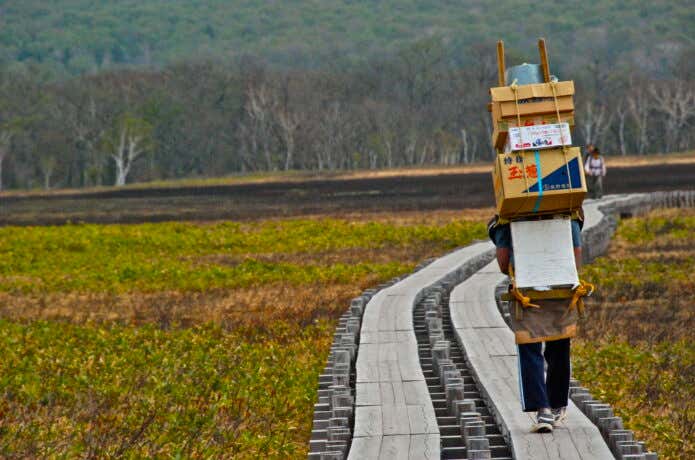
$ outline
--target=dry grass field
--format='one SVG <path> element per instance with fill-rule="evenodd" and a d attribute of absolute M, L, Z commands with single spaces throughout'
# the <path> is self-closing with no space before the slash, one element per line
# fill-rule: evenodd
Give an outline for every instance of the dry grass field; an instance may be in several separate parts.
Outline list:
<path fill-rule="evenodd" d="M 387 213 L 367 218 L 359 213 L 340 218 L 319 218 L 197 224 L 169 223 L 126 225 L 73 225 L 54 227 L 0 227 L 0 387 L 0 458 L 287 458 L 306 457 L 318 376 L 325 362 L 337 317 L 347 309 L 350 299 L 366 288 L 411 271 L 417 263 L 487 235 L 480 211 L 464 212 Z"/>
<path fill-rule="evenodd" d="M 599 291 L 589 307 L 579 338 L 575 344 L 574 374 L 597 397 L 611 403 L 628 428 L 635 430 L 638 439 L 646 441 L 649 448 L 658 452 L 661 459 L 675 459 L 695 458 L 695 322 L 695 210 L 672 209 L 653 212 L 646 216 L 622 221 L 606 256 L 598 259 L 584 270 L 586 278 L 599 285 Z"/>
<path fill-rule="evenodd" d="M 143 457 L 210 458 L 305 458 L 318 376 L 325 362 L 336 320 L 359 291 L 410 271 L 421 261 L 486 237 L 485 222 L 492 213 L 487 173 L 433 174 L 420 174 L 183 188 L 103 191 L 74 195 L 3 196 L 0 218 L 0 377 L 0 458 Z M 601 286 L 575 347 L 574 373 L 599 397 L 613 403 L 620 416 L 663 458 L 676 459 L 682 451 L 692 455 L 694 412 L 693 290 L 695 213 L 669 210 L 622 222 L 609 253 L 584 269 L 586 277 Z M 666 177 L 676 178 L 665 188 L 692 184 L 694 162 L 615 168 L 612 180 L 626 191 L 660 189 Z"/>

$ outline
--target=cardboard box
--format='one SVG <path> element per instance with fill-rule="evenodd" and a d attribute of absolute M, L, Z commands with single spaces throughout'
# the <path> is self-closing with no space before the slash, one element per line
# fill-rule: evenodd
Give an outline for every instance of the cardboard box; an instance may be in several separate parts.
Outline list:
<path fill-rule="evenodd" d="M 518 124 L 518 119 L 516 117 L 497 122 L 493 126 L 492 141 L 494 148 L 500 151 L 504 150 L 508 135 L 508 131 L 510 127 L 516 127 Z M 550 114 L 546 115 L 541 115 L 520 117 L 522 126 L 529 126 L 551 124 L 559 123 L 556 114 Z M 575 126 L 574 112 L 562 114 L 559 122 L 568 124 L 571 129 Z"/>
<path fill-rule="evenodd" d="M 510 218 L 571 211 L 580 208 L 587 191 L 580 149 L 573 147 L 533 151 L 529 150 L 497 155 L 492 174 L 497 212 L 502 218 Z"/>
<path fill-rule="evenodd" d="M 511 223 L 511 232 L 514 257 L 515 280 L 518 288 L 564 288 L 576 286 L 579 282 L 573 248 L 571 225 L 570 217 L 558 218 L 539 220 L 515 221 Z"/>
<path fill-rule="evenodd" d="M 563 146 L 571 146 L 572 143 L 570 129 L 568 123 L 556 123 L 554 124 L 543 124 L 519 127 L 510 127 L 508 131 L 508 137 L 505 145 L 504 152 L 509 152 L 523 150 L 536 149 L 555 148 Z"/>
<path fill-rule="evenodd" d="M 572 96 L 562 96 L 557 98 L 557 107 L 553 98 L 545 98 L 538 100 L 532 100 L 532 102 L 520 103 L 517 105 L 514 101 L 496 102 L 492 102 L 492 110 L 495 115 L 495 121 L 499 121 L 505 118 L 513 117 L 517 117 L 517 108 L 520 116 L 544 114 L 555 114 L 559 111 L 560 113 L 571 112 L 575 109 Z"/>
<path fill-rule="evenodd" d="M 537 83 L 539 84 L 521 85 L 517 86 L 516 96 L 520 100 L 525 100 L 539 98 L 553 98 L 553 91 L 550 83 Z M 490 89 L 491 98 L 493 102 L 515 101 L 515 96 L 514 92 L 510 86 L 504 86 L 502 87 L 495 87 Z M 555 96 L 573 96 L 575 91 L 573 81 L 562 81 L 555 84 L 556 89 Z"/>
<path fill-rule="evenodd" d="M 510 86 L 491 88 L 490 92 L 492 101 L 489 107 L 493 124 L 493 146 L 500 151 L 504 148 L 507 138 L 508 127 L 517 125 L 519 116 L 522 120 L 522 125 L 567 122 L 574 127 L 574 105 L 573 101 L 574 89 L 574 81 L 556 82 L 555 89 L 556 104 L 551 83 L 543 83 L 517 86 L 516 95 Z M 560 111 L 560 119 L 556 116 Z M 518 98 L 518 105 L 514 97 Z"/>

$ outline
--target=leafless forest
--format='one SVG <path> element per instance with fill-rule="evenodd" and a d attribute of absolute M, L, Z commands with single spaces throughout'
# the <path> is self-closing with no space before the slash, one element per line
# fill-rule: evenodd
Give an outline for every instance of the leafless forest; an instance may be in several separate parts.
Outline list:
<path fill-rule="evenodd" d="M 482 44 L 470 49 L 465 63 L 451 59 L 454 52 L 440 38 L 421 40 L 392 55 L 371 59 L 353 66 L 292 69 L 270 65 L 259 59 L 247 57 L 228 61 L 188 61 L 157 69 L 140 70 L 124 69 L 48 82 L 30 71 L 0 73 L 0 176 L 3 188 L 55 188 L 123 184 L 131 182 L 188 177 L 213 177 L 227 174 L 287 170 L 315 170 L 324 171 L 470 163 L 491 159 L 490 122 L 486 108 L 489 87 L 496 81 L 493 47 Z M 582 59 L 582 66 L 551 57 L 551 68 L 562 79 L 574 79 L 577 86 L 575 144 L 596 143 L 607 155 L 654 154 L 695 148 L 695 76 L 693 50 L 681 47 L 670 53 L 667 64 L 644 57 L 621 61 L 620 68 L 611 66 L 607 57 Z"/>

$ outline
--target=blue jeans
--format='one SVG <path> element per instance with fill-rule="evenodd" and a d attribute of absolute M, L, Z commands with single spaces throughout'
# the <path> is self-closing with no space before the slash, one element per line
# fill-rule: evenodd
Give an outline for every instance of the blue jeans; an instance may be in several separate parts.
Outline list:
<path fill-rule="evenodd" d="M 542 343 L 518 344 L 520 394 L 523 412 L 534 412 L 542 408 L 559 408 L 567 406 L 570 374 L 570 338 L 545 342 L 545 351 L 542 353 Z M 544 362 L 548 363 L 547 376 L 545 375 Z"/>

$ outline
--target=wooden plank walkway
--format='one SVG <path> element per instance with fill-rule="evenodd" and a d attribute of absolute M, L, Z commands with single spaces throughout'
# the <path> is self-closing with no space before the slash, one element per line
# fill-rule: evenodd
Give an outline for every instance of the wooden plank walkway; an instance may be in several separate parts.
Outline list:
<path fill-rule="evenodd" d="M 529 433 L 533 420 L 530 414 L 522 413 L 519 394 L 517 351 L 514 341 L 514 335 L 504 321 L 497 307 L 494 292 L 496 285 L 507 278 L 499 272 L 496 261 L 492 263 L 455 288 L 449 298 L 453 325 L 490 407 L 495 413 L 497 419 L 502 425 L 502 431 L 510 444 L 515 459 L 559 459 L 597 460 L 614 458 L 596 426 L 580 412 L 570 400 L 567 421 L 552 433 L 548 434 Z"/>
<path fill-rule="evenodd" d="M 567 411 L 567 421 L 551 433 L 547 434 L 529 433 L 533 420 L 532 415 L 522 412 L 520 398 L 517 349 L 514 340 L 514 335 L 505 322 L 497 306 L 494 292 L 497 285 L 506 280 L 506 276 L 500 273 L 497 263 L 494 261 L 453 289 L 450 298 L 450 305 L 452 320 L 457 336 L 476 375 L 477 380 L 511 447 L 515 459 L 551 459 L 598 460 L 614 458 L 598 429 L 570 400 Z M 589 203 L 585 208 L 585 230 L 601 224 L 603 216 L 595 203 Z M 600 205 L 606 205 L 605 199 Z"/>
<path fill-rule="evenodd" d="M 607 405 L 594 399 L 586 388 L 576 386 L 572 388 L 567 421 L 551 434 L 529 433 L 533 418 L 522 412 L 519 397 L 517 348 L 513 336 L 497 306 L 494 289 L 507 278 L 500 273 L 494 258 L 494 245 L 484 241 L 455 251 L 374 295 L 370 293 L 364 312 L 360 309 L 361 324 L 355 373 L 354 430 L 335 430 L 333 441 L 318 429 L 309 458 L 344 459 L 345 434 L 352 437 L 349 459 L 432 459 L 454 455 L 458 458 L 462 455 L 458 446 L 451 446 L 453 420 L 442 421 L 443 435 L 439 431 L 438 420 L 455 418 L 435 412 L 430 391 L 420 365 L 419 347 L 413 322 L 413 312 L 416 304 L 428 296 L 430 286 L 444 280 L 449 286 L 463 280 L 449 295 L 449 309 L 455 337 L 466 353 L 466 368 L 473 371 L 477 386 L 516 459 L 564 459 L 577 460 L 614 458 L 597 427 L 584 414 L 600 426 L 616 455 L 651 460 L 657 458 L 655 453 L 634 454 L 643 447 L 634 440 L 632 431 L 622 429 L 622 422 Z M 690 191 L 608 196 L 599 201 L 585 200 L 584 261 L 588 262 L 605 251 L 620 217 L 640 214 L 659 206 L 690 207 L 695 206 L 695 193 Z M 315 426 L 325 427 L 331 415 L 326 408 L 329 404 L 319 398 L 315 415 Z M 435 399 L 441 412 L 442 399 Z"/>
<path fill-rule="evenodd" d="M 427 288 L 449 275 L 473 266 L 477 269 L 494 256 L 494 248 L 491 243 L 483 242 L 463 248 L 443 257 L 374 296 L 367 305 L 363 317 L 356 368 L 356 396 L 354 434 L 348 458 L 354 460 L 377 459 L 440 459 L 440 435 L 435 412 L 419 360 L 418 348 L 413 325 L 413 311 L 415 304 L 425 296 Z"/>

